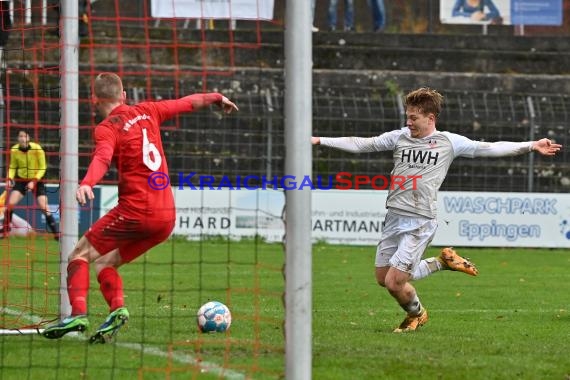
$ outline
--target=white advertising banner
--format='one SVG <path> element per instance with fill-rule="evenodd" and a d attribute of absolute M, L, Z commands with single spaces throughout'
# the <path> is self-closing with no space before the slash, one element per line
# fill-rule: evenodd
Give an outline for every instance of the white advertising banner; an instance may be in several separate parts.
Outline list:
<path fill-rule="evenodd" d="M 523 193 L 440 192 L 438 202 L 438 230 L 432 245 L 439 246 L 524 247 L 570 247 L 570 194 Z M 285 198 L 282 191 L 270 190 L 184 190 L 174 189 L 177 211 L 177 219 L 174 234 L 185 235 L 192 239 L 207 235 L 234 238 L 260 236 L 271 242 L 281 242 L 285 231 L 282 219 Z M 312 198 L 312 236 L 314 241 L 325 241 L 332 244 L 376 245 L 380 237 L 382 222 L 386 213 L 385 204 L 387 192 L 362 190 L 314 190 Z M 105 212 L 116 204 L 116 186 L 103 186 L 101 190 L 101 213 Z"/>
<path fill-rule="evenodd" d="M 570 194 L 534 193 L 485 193 L 463 192 L 440 192 L 438 202 L 439 215 L 438 219 L 439 227 L 433 245 L 507 247 L 570 247 Z"/>
<path fill-rule="evenodd" d="M 268 190 L 205 190 L 194 191 L 186 189 L 182 190 L 174 190 L 177 213 L 174 234 L 184 235 L 194 238 L 205 235 L 220 236 L 235 238 L 260 236 L 271 242 L 277 242 L 282 241 L 284 233 L 284 225 L 282 219 L 284 200 L 284 195 L 282 191 Z"/>
<path fill-rule="evenodd" d="M 511 4 L 512 0 L 498 0 L 476 1 L 476 5 L 472 6 L 468 0 L 440 0 L 440 20 L 442 23 L 455 24 L 467 24 L 482 25 L 496 24 L 511 25 Z"/>
<path fill-rule="evenodd" d="M 250 19 L 273 20 L 274 0 L 166 0 L 151 0 L 151 15 L 155 18 L 184 18 L 207 19 Z"/>
<path fill-rule="evenodd" d="M 382 225 L 386 212 L 385 204 L 388 191 L 334 190 L 314 190 L 312 198 L 312 221 L 313 229 L 312 236 L 315 241 L 319 240 L 334 244 L 373 245 L 378 244 Z"/>
<path fill-rule="evenodd" d="M 440 0 L 440 21 L 443 23 L 455 24 L 496 25 L 548 25 L 557 26 L 562 25 L 564 12 L 563 0 L 445 0 Z"/>
<path fill-rule="evenodd" d="M 191 190 L 186 187 L 181 190 L 173 188 L 177 213 L 174 234 L 179 235 L 184 235 L 191 239 L 197 239 L 203 236 L 219 236 L 238 239 L 242 237 L 250 238 L 258 235 L 271 242 L 281 242 L 284 234 L 284 225 L 282 219 L 282 215 L 284 204 L 284 193 L 280 191 L 259 189 L 255 190 Z M 117 188 L 113 186 L 102 186 L 101 197 L 101 214 L 106 213 L 117 204 Z"/>

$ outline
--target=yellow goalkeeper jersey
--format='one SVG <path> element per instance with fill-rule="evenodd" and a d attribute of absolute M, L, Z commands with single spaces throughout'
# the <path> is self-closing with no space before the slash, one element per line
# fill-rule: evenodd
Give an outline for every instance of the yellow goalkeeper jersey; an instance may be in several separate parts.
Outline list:
<path fill-rule="evenodd" d="M 11 149 L 10 154 L 10 162 L 8 176 L 9 179 L 14 179 L 16 176 L 23 179 L 32 180 L 40 180 L 45 174 L 47 168 L 46 164 L 45 153 L 42 147 L 38 143 L 29 142 L 29 148 L 26 152 L 19 149 L 19 144 L 14 145 Z"/>

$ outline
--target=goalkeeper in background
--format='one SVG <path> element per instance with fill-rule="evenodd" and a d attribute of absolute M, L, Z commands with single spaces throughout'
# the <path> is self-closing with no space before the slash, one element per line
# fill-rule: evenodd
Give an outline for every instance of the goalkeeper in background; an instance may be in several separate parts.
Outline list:
<path fill-rule="evenodd" d="M 45 216 L 47 229 L 53 234 L 55 239 L 59 239 L 55 221 L 48 209 L 47 204 L 48 204 L 45 185 L 43 179 L 47 169 L 45 153 L 42 147 L 38 144 L 30 141 L 30 136 L 26 130 L 19 130 L 18 135 L 18 143 L 13 146 L 10 151 L 10 160 L 8 173 L 6 183 L 6 188 L 9 192 L 8 200 L 5 205 L 5 211 L 3 225 L 3 232 L 6 237 L 11 230 L 12 226 L 13 209 L 24 197 L 26 192 L 30 191 L 34 193 L 36 197 L 38 207 Z"/>
<path fill-rule="evenodd" d="M 382 235 L 377 248 L 375 264 L 377 283 L 386 289 L 408 315 L 394 332 L 414 331 L 428 321 L 428 315 L 410 281 L 420 279 L 440 270 L 453 270 L 475 276 L 479 273 L 473 264 L 460 256 L 451 248 L 444 248 L 439 256 L 421 260 L 423 253 L 434 237 L 437 227 L 436 211 L 437 193 L 453 160 L 458 157 L 486 157 L 491 158 L 526 154 L 534 151 L 545 156 L 554 156 L 562 147 L 546 138 L 537 141 L 515 142 L 502 141 L 493 143 L 474 141 L 457 134 L 437 131 L 436 123 L 442 108 L 443 96 L 436 91 L 428 88 L 421 88 L 409 93 L 405 99 L 406 127 L 368 138 L 352 137 L 327 138 L 323 137 L 312 137 L 312 145 L 322 145 L 354 153 L 389 151 L 393 152 L 394 168 L 390 174 L 408 179 L 390 188 L 386 202 L 387 213 L 382 226 Z M 412 182 L 417 180 L 417 189 Z"/>

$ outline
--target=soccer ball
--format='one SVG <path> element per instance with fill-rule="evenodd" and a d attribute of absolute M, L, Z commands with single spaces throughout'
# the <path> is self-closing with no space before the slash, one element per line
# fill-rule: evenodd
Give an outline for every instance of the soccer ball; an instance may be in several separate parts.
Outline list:
<path fill-rule="evenodd" d="M 215 301 L 211 301 L 201 306 L 197 313 L 197 321 L 198 327 L 201 332 L 224 332 L 229 329 L 231 322 L 231 313 L 227 306 L 222 303 Z"/>

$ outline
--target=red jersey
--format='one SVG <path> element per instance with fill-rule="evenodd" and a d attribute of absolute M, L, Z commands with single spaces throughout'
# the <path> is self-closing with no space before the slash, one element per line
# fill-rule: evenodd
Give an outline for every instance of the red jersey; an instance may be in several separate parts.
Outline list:
<path fill-rule="evenodd" d="M 175 216 L 175 206 L 172 191 L 169 185 L 160 190 L 155 186 L 161 182 L 157 177 L 161 176 L 158 171 L 168 177 L 168 168 L 161 141 L 160 126 L 164 121 L 182 112 L 189 112 L 193 110 L 192 103 L 187 99 L 182 98 L 175 100 L 168 100 L 157 102 L 145 102 L 132 106 L 122 104 L 114 109 L 95 129 L 94 133 L 95 145 L 95 152 L 87 173 L 81 184 L 93 187 L 100 181 L 109 168 L 111 161 L 114 161 L 118 171 L 119 181 L 118 189 L 119 193 L 118 207 L 125 216 L 136 218 L 151 218 L 155 220 L 173 220 Z"/>

